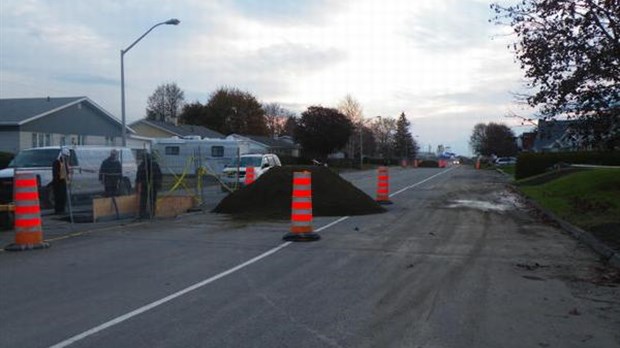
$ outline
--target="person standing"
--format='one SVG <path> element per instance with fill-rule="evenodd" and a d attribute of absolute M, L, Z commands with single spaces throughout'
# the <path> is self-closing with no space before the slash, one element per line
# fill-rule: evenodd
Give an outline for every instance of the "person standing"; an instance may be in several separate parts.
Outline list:
<path fill-rule="evenodd" d="M 69 160 L 70 152 L 68 148 L 62 147 L 57 159 L 52 163 L 52 174 L 53 176 L 52 181 L 54 200 L 54 207 L 56 215 L 64 213 L 67 200 L 67 186 L 69 179 Z"/>
<path fill-rule="evenodd" d="M 110 156 L 103 161 L 100 167 L 99 174 L 99 181 L 103 183 L 104 187 L 104 197 L 113 197 L 118 195 L 119 186 L 122 174 L 122 166 L 118 158 L 118 151 L 114 149 L 110 151 Z"/>
<path fill-rule="evenodd" d="M 162 179 L 162 174 L 158 164 L 149 153 L 145 153 L 142 161 L 137 170 L 136 181 L 136 186 L 138 190 L 140 198 L 139 215 L 140 218 L 151 218 L 155 216 L 156 211 L 157 191 L 161 189 Z"/>

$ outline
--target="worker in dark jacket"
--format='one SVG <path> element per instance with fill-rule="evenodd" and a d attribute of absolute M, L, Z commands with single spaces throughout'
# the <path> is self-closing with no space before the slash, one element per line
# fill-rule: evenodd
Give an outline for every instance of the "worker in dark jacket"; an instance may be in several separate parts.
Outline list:
<path fill-rule="evenodd" d="M 69 181 L 70 174 L 69 161 L 70 151 L 67 147 L 62 147 L 56 160 L 52 164 L 52 183 L 54 199 L 54 207 L 56 215 L 64 213 L 67 200 L 67 185 Z"/>
<path fill-rule="evenodd" d="M 114 149 L 110 151 L 110 156 L 103 161 L 100 168 L 99 173 L 99 181 L 104 184 L 104 197 L 113 197 L 118 195 L 119 186 L 122 175 L 122 166 L 118 158 L 118 151 Z"/>
<path fill-rule="evenodd" d="M 140 197 L 140 218 L 151 218 L 155 216 L 156 211 L 157 191 L 161 189 L 162 181 L 162 174 L 159 166 L 157 162 L 153 160 L 150 154 L 145 153 L 142 161 L 137 170 L 136 180 L 136 184 Z"/>

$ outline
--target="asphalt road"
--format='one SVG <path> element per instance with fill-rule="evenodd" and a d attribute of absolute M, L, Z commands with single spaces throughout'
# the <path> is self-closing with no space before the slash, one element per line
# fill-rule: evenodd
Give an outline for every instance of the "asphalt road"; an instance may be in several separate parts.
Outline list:
<path fill-rule="evenodd" d="M 541 222 L 505 188 L 505 179 L 498 173 L 457 167 L 446 169 L 392 169 L 391 176 L 392 202 L 387 213 L 360 217 L 316 218 L 313 226 L 323 239 L 310 243 L 281 243 L 281 237 L 289 230 L 287 221 L 238 221 L 211 213 L 187 215 L 178 219 L 116 226 L 55 241 L 51 249 L 18 253 L 0 252 L 0 347 L 184 347 L 620 347 L 620 287 L 606 280 L 608 275 L 595 254 L 558 229 Z M 375 183 L 373 171 L 348 173 L 342 175 L 372 196 Z"/>

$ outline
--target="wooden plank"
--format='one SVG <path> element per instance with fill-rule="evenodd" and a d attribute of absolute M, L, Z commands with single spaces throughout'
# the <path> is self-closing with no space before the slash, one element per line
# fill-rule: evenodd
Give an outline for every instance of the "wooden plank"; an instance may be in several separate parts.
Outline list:
<path fill-rule="evenodd" d="M 136 217 L 138 210 L 138 204 L 137 195 L 133 194 L 134 195 L 123 196 L 119 196 L 112 198 L 93 198 L 93 221 L 111 220 L 132 217 Z M 116 208 L 114 204 L 114 203 L 116 203 Z"/>
<path fill-rule="evenodd" d="M 157 206 L 156 217 L 160 217 L 164 218 L 171 217 L 175 217 L 181 214 L 185 213 L 195 205 L 195 199 L 190 196 L 165 196 L 158 199 Z"/>
<path fill-rule="evenodd" d="M 14 205 L 12 204 L 7 204 L 5 205 L 0 205 L 0 212 L 7 212 L 14 211 Z"/>

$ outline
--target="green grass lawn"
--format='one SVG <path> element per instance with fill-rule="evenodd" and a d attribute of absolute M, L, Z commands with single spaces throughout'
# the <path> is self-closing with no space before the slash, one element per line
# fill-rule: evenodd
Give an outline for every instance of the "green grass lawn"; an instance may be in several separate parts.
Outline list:
<path fill-rule="evenodd" d="M 615 241 L 620 245 L 620 169 L 592 169 L 569 174 L 539 185 L 521 185 L 520 189 L 528 196 L 563 219 L 573 224 L 593 232 L 601 239 Z"/>

